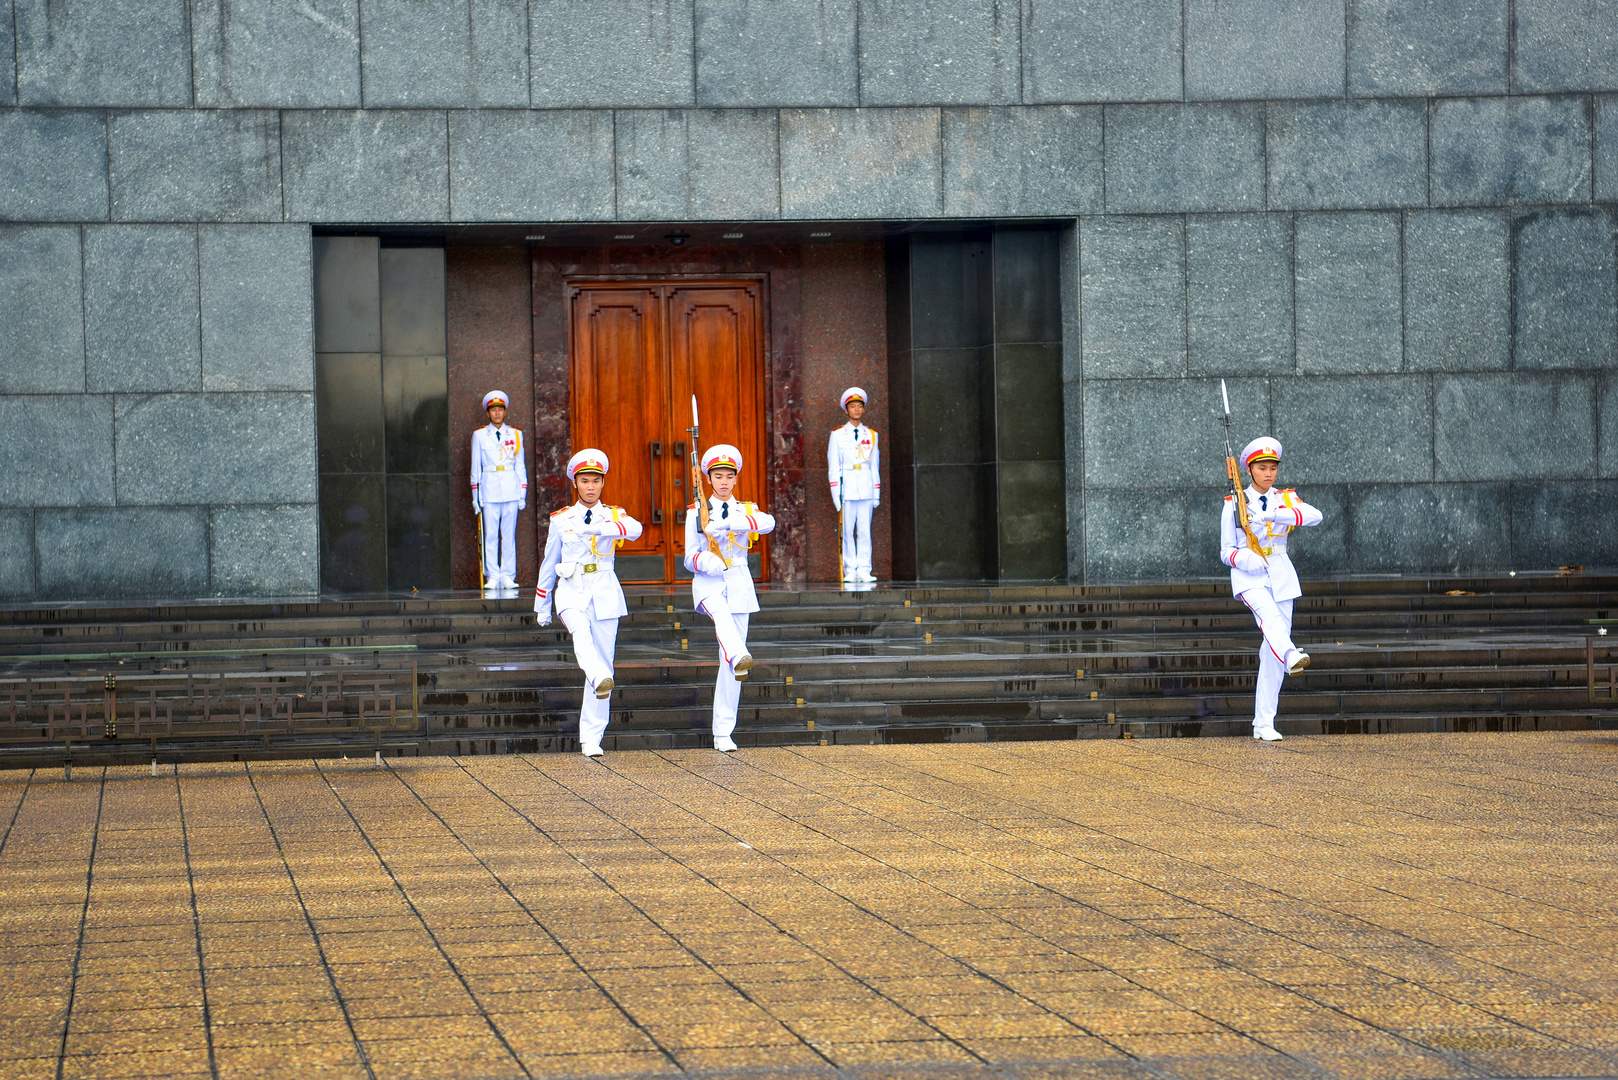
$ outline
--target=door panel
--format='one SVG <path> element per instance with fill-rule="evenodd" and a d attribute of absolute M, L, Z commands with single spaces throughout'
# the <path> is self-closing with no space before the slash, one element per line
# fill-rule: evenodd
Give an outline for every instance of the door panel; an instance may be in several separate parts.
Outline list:
<path fill-rule="evenodd" d="M 661 462 L 651 456 L 650 445 L 665 426 L 666 366 L 662 360 L 662 307 L 657 289 L 620 287 L 580 290 L 573 299 L 572 430 L 575 451 L 591 446 L 606 452 L 610 467 L 605 499 L 648 525 L 639 541 L 625 543 L 618 554 L 623 557 L 667 555 L 667 530 L 655 528 L 659 499 Z"/>
<path fill-rule="evenodd" d="M 582 283 L 572 286 L 572 429 L 575 448 L 596 445 L 612 459 L 607 496 L 647 525 L 642 540 L 621 550 L 621 579 L 673 581 L 686 575 L 682 568 L 684 508 L 690 503 L 689 461 L 676 453 L 687 446 L 691 395 L 696 393 L 701 411 L 701 446 L 729 441 L 742 451 L 745 461 L 736 495 L 761 504 L 767 490 L 762 311 L 759 285 L 743 282 L 695 283 Z M 763 539 L 754 548 L 755 577 L 766 575 L 767 554 Z M 663 558 L 660 578 L 652 555 Z"/>

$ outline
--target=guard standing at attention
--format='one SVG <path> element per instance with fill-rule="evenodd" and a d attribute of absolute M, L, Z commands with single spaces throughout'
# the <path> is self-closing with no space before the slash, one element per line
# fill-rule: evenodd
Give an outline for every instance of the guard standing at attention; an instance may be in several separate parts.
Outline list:
<path fill-rule="evenodd" d="M 505 424 L 509 398 L 503 391 L 496 390 L 484 395 L 483 406 L 491 422 L 474 432 L 471 445 L 471 487 L 475 506 L 480 508 L 481 538 L 485 586 L 490 589 L 507 589 L 516 587 L 516 528 L 518 513 L 526 507 L 528 483 L 523 435 L 518 429 Z"/>
<path fill-rule="evenodd" d="M 643 525 L 622 510 L 600 501 L 609 465 L 606 454 L 593 448 L 580 451 L 570 459 L 567 472 L 578 496 L 574 504 L 552 513 L 533 606 L 542 627 L 551 623 L 553 605 L 572 638 L 576 660 L 585 675 L 586 684 L 580 712 L 579 733 L 581 752 L 588 757 L 603 756 L 602 739 L 608 722 L 618 620 L 628 613 L 625 598 L 615 572 L 615 552 L 624 541 L 639 539 Z"/>
<path fill-rule="evenodd" d="M 776 524 L 774 517 L 758 510 L 756 504 L 733 499 L 733 491 L 744 460 L 738 448 L 728 444 L 719 444 L 709 448 L 701 457 L 701 469 L 711 485 L 707 532 L 703 536 L 696 502 L 688 507 L 685 526 L 685 567 L 693 573 L 692 592 L 696 607 L 713 620 L 720 649 L 720 661 L 715 687 L 712 724 L 714 749 L 730 753 L 738 748 L 731 737 L 736 724 L 741 684 L 754 664 L 746 642 L 750 614 L 760 610 L 747 556 L 757 536 L 772 533 Z"/>
<path fill-rule="evenodd" d="M 1294 600 L 1302 594 L 1298 576 L 1287 554 L 1289 533 L 1296 527 L 1313 527 L 1323 520 L 1322 512 L 1299 499 L 1292 489 L 1279 490 L 1275 488 L 1283 446 L 1276 440 L 1263 436 L 1244 447 L 1241 460 L 1252 482 L 1244 491 L 1248 528 L 1241 528 L 1235 494 L 1226 495 L 1221 518 L 1221 557 L 1231 571 L 1233 593 L 1252 611 L 1264 638 L 1257 677 L 1253 738 L 1264 741 L 1279 741 L 1282 737 L 1275 727 L 1279 692 L 1285 675 L 1301 672 L 1310 662 L 1310 657 L 1292 642 L 1291 633 Z"/>
<path fill-rule="evenodd" d="M 877 433 L 862 422 L 866 409 L 866 392 L 858 386 L 843 391 L 839 406 L 848 414 L 849 422 L 830 433 L 827 450 L 828 476 L 831 496 L 840 513 L 841 541 L 841 577 L 842 581 L 873 582 L 871 544 L 871 519 L 873 510 L 881 504 L 880 453 Z"/>

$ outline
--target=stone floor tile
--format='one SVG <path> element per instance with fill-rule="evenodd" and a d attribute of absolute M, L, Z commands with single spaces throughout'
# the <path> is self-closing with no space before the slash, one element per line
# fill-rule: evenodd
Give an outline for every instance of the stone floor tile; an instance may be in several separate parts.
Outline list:
<path fill-rule="evenodd" d="M 816 1043 L 817 1047 L 840 1067 L 889 1064 L 950 1063 L 967 1064 L 979 1060 L 957 1043 L 940 1038 L 907 1041 Z"/>

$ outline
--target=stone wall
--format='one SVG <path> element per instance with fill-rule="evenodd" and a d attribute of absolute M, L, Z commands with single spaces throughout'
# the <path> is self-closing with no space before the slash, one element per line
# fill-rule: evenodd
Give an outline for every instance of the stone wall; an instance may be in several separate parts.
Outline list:
<path fill-rule="evenodd" d="M 1283 477 L 1328 509 L 1330 524 L 1299 546 L 1311 571 L 1618 562 L 1614 530 L 1599 527 L 1618 482 L 1614 217 L 1618 196 L 1618 0 L 1020 0 L 215 0 L 19 1 L 0 9 L 0 351 L 0 588 L 10 596 L 62 597 L 141 592 L 272 592 L 314 587 L 316 482 L 308 273 L 310 224 L 756 220 L 1068 220 L 1063 287 L 1069 573 L 1094 579 L 1203 570 L 1221 457 L 1212 408 L 1217 376 L 1232 377 L 1242 436 L 1268 427 L 1289 446 Z"/>

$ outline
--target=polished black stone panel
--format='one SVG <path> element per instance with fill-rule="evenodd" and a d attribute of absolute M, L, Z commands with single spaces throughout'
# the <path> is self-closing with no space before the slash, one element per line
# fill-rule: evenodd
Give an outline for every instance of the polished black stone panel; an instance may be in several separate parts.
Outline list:
<path fill-rule="evenodd" d="M 389 579 L 387 559 L 388 553 L 386 479 L 382 473 L 342 475 L 326 475 L 321 478 L 321 581 L 324 590 L 335 592 L 371 592 L 385 590 Z"/>
<path fill-rule="evenodd" d="M 985 432 L 986 419 L 982 406 L 983 372 L 983 349 L 926 349 L 913 352 L 913 389 L 914 459 L 917 464 L 975 463 L 983 460 L 985 443 L 993 438 Z"/>
<path fill-rule="evenodd" d="M 443 356 L 446 351 L 446 305 L 444 248 L 405 248 L 385 247 L 379 253 L 381 352 L 391 356 Z"/>
<path fill-rule="evenodd" d="M 923 579 L 980 579 L 996 577 L 995 495 L 993 465 L 956 464 L 952 465 L 921 465 L 916 468 L 917 577 Z"/>
<path fill-rule="evenodd" d="M 387 478 L 387 567 L 388 587 L 393 590 L 420 589 L 444 589 L 450 587 L 450 519 L 451 495 L 448 475 L 406 475 L 390 474 Z"/>
<path fill-rule="evenodd" d="M 1055 460 L 1002 462 L 998 466 L 997 518 L 998 534 L 998 577 L 1002 579 L 1059 579 L 1065 577 L 1067 561 L 1064 464 L 1059 457 Z"/>
<path fill-rule="evenodd" d="M 449 421 L 446 359 L 442 356 L 414 357 L 384 356 L 381 362 L 381 385 L 386 434 L 386 468 L 389 473 L 449 473 Z"/>
<path fill-rule="evenodd" d="M 937 233 L 916 235 L 911 244 L 910 291 L 914 348 L 921 349 L 969 348 L 987 344 L 993 340 L 992 281 L 992 250 L 988 234 Z"/>
<path fill-rule="evenodd" d="M 1063 457 L 1063 398 L 1060 343 L 1044 344 L 1003 344 L 995 346 L 995 416 L 999 461 L 1061 461 Z"/>
<path fill-rule="evenodd" d="M 993 242 L 993 289 L 994 321 L 993 340 L 997 343 L 1059 343 L 1062 337 L 1058 263 L 1059 232 L 1048 229 L 1022 229 L 1009 228 L 995 230 Z"/>
<path fill-rule="evenodd" d="M 320 474 L 382 472 L 385 467 L 381 357 L 374 353 L 325 353 L 317 355 L 317 390 L 316 407 Z"/>
<path fill-rule="evenodd" d="M 312 256 L 314 264 L 314 333 L 317 352 L 381 352 L 381 332 L 379 241 L 377 237 L 340 237 L 318 236 L 312 240 Z"/>

